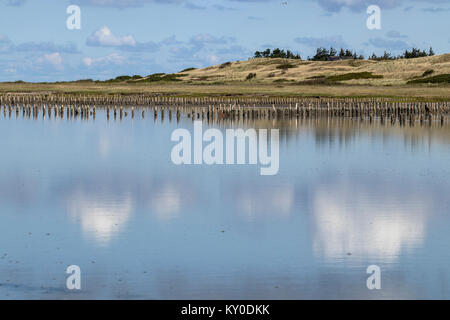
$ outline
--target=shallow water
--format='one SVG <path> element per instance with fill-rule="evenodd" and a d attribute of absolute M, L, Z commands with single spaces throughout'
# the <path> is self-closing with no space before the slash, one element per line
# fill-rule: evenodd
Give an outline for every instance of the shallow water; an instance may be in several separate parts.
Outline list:
<path fill-rule="evenodd" d="M 290 299 L 317 298 L 334 299 L 389 298 L 450 299 L 450 126 L 441 124 L 404 126 L 348 119 L 302 119 L 210 124 L 223 130 L 230 127 L 280 128 L 280 169 L 276 176 L 260 176 L 258 167 L 249 165 L 219 166 L 175 166 L 169 158 L 174 143 L 169 140 L 175 128 L 193 129 L 192 119 L 183 116 L 179 122 L 150 117 L 107 121 L 104 111 L 98 110 L 96 120 L 28 119 L 0 116 L 0 299 L 104 299 Z M 82 269 L 82 290 L 66 290 L 66 267 L 77 264 Z M 381 269 L 381 290 L 367 290 L 368 265 L 378 265 Z"/>

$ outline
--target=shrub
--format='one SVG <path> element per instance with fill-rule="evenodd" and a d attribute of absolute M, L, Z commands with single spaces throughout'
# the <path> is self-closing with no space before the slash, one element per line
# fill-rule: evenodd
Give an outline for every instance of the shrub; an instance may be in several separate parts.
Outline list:
<path fill-rule="evenodd" d="M 324 77 L 315 77 L 317 78 L 313 78 L 298 82 L 295 84 L 302 85 L 336 85 L 340 83 L 328 79 Z"/>
<path fill-rule="evenodd" d="M 426 70 L 422 75 L 422 77 L 425 77 L 430 75 L 434 73 L 434 70 L 430 69 L 428 70 Z"/>
<path fill-rule="evenodd" d="M 246 78 L 246 80 L 250 80 L 254 78 L 256 78 L 256 73 L 249 73 Z"/>
<path fill-rule="evenodd" d="M 439 75 L 431 77 L 420 79 L 411 80 L 406 83 L 410 84 L 415 84 L 434 83 L 450 83 L 450 74 L 441 74 L 443 75 Z"/>
<path fill-rule="evenodd" d="M 384 77 L 381 75 L 374 75 L 370 72 L 361 72 L 359 73 L 350 73 L 332 76 L 327 77 L 328 80 L 333 81 L 346 81 L 356 79 L 379 79 Z"/>
<path fill-rule="evenodd" d="M 131 76 L 125 75 L 121 76 L 119 76 L 113 79 L 107 80 L 109 82 L 117 82 L 126 81 L 131 79 Z"/>
<path fill-rule="evenodd" d="M 230 66 L 233 64 L 230 62 L 226 62 L 222 64 L 219 66 L 219 69 L 222 69 Z"/>
<path fill-rule="evenodd" d="M 278 79 L 273 81 L 275 82 L 273 83 L 281 83 L 290 82 L 286 79 Z"/>
<path fill-rule="evenodd" d="M 174 74 L 156 73 L 151 75 L 150 75 L 145 79 L 141 81 L 146 82 L 151 82 L 168 81 L 166 82 L 175 81 L 183 81 L 179 78 L 187 75 Z"/>
<path fill-rule="evenodd" d="M 279 65 L 276 67 L 277 69 L 286 70 L 290 68 L 294 68 L 297 66 L 287 63 Z"/>
<path fill-rule="evenodd" d="M 179 72 L 181 73 L 195 70 L 197 69 L 195 68 L 191 67 L 193 68 L 187 68 Z"/>

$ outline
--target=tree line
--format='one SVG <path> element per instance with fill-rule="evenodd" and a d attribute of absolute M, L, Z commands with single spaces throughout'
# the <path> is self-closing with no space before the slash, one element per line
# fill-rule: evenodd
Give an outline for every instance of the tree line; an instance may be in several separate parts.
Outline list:
<path fill-rule="evenodd" d="M 301 57 L 299 54 L 295 54 L 289 50 L 284 50 L 277 48 L 272 51 L 271 49 L 267 49 L 261 52 L 260 51 L 256 51 L 254 55 L 254 58 L 276 58 L 295 59 L 301 59 Z"/>
<path fill-rule="evenodd" d="M 325 61 L 341 59 L 364 59 L 363 55 L 359 54 L 359 56 L 356 52 L 352 52 L 352 51 L 348 49 L 340 48 L 339 53 L 338 53 L 337 49 L 336 49 L 332 47 L 328 50 L 328 49 L 321 47 L 316 49 L 316 53 L 312 58 L 308 57 L 308 60 L 315 61 Z"/>
<path fill-rule="evenodd" d="M 373 55 L 369 57 L 369 60 L 377 60 L 375 61 L 386 60 L 407 59 L 423 57 L 432 56 L 436 55 L 435 54 L 431 46 L 428 51 L 417 49 L 419 48 L 413 48 L 411 51 L 407 50 L 402 54 L 397 56 L 395 56 L 390 53 L 386 51 L 385 51 L 383 55 L 379 56 L 375 55 L 377 54 L 371 54 Z"/>
<path fill-rule="evenodd" d="M 365 59 L 363 55 L 349 49 L 341 48 L 338 50 L 332 47 L 329 49 L 322 47 L 316 49 L 316 54 L 312 57 L 308 57 L 307 60 L 314 61 L 327 61 L 351 59 Z M 405 52 L 397 56 L 393 55 L 386 50 L 383 55 L 378 56 L 374 53 L 367 59 L 372 60 L 384 60 L 407 59 L 431 56 L 435 55 L 435 54 L 431 46 L 428 51 L 422 50 L 417 48 L 413 48 L 410 50 L 405 50 Z M 269 48 L 263 51 L 255 51 L 253 58 L 274 58 L 297 59 L 302 59 L 300 55 L 291 51 L 278 48 L 271 50 Z"/>

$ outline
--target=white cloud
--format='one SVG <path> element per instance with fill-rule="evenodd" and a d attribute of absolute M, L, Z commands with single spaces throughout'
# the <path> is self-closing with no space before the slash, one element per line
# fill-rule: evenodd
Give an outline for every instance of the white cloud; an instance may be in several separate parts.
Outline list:
<path fill-rule="evenodd" d="M 351 10 L 360 12 L 365 10 L 369 5 L 379 5 L 383 9 L 391 9 L 400 6 L 404 4 L 408 4 L 412 2 L 411 0 L 309 0 L 318 4 L 327 11 L 334 12 L 338 12 L 343 8 L 347 8 Z M 252 3 L 265 3 L 270 1 L 275 2 L 275 0 L 228 0 L 231 2 Z M 415 0 L 414 2 L 421 3 L 447 3 L 449 0 Z"/>
<path fill-rule="evenodd" d="M 142 6 L 149 3 L 168 4 L 168 5 L 173 4 L 179 5 L 184 4 L 186 9 L 202 9 L 212 1 L 188 0 L 72 0 L 71 2 L 79 5 L 88 6 L 108 7 L 127 8 Z M 354 11 L 363 11 L 370 5 L 378 5 L 384 9 L 389 9 L 413 2 L 410 0 L 310 0 L 308 1 L 316 3 L 327 11 L 333 12 L 337 12 L 344 8 L 348 8 Z M 234 8 L 230 8 L 225 4 L 246 3 L 253 3 L 256 5 L 273 2 L 271 3 L 279 2 L 279 0 L 224 0 L 221 1 L 224 5 L 217 3 L 212 5 L 212 7 L 218 10 L 237 10 Z M 415 0 L 413 1 L 419 3 L 444 4 L 448 2 L 448 0 Z M 23 0 L 8 0 L 12 2 L 14 1 L 23 2 Z M 301 1 L 299 0 L 292 0 L 290 2 Z"/>
<path fill-rule="evenodd" d="M 119 65 L 124 63 L 126 59 L 124 56 L 119 55 L 115 53 L 114 53 L 107 56 L 103 57 L 94 58 L 88 57 L 83 58 L 83 64 L 88 67 L 94 66 L 95 65 L 112 64 Z"/>
<path fill-rule="evenodd" d="M 86 5 L 104 7 L 115 7 L 122 8 L 142 6 L 146 3 L 155 3 L 166 4 L 181 3 L 186 2 L 183 0 L 73 0 L 70 2 L 81 5 Z"/>
<path fill-rule="evenodd" d="M 10 42 L 9 38 L 6 36 L 2 34 L 0 34 L 0 43 L 3 43 Z"/>
<path fill-rule="evenodd" d="M 7 0 L 6 3 L 7 6 L 23 6 L 21 5 L 25 4 L 26 0 Z"/>
<path fill-rule="evenodd" d="M 129 46 L 133 47 L 136 45 L 136 41 L 132 35 L 118 36 L 114 35 L 111 31 L 107 26 L 103 26 L 87 38 L 86 44 L 90 46 L 97 46 L 114 47 Z"/>
<path fill-rule="evenodd" d="M 208 62 L 208 63 L 213 64 L 214 64 L 214 65 L 219 63 L 220 59 L 221 58 L 214 54 L 210 54 L 212 55 L 208 55 L 206 58 Z"/>
<path fill-rule="evenodd" d="M 298 37 L 293 40 L 298 43 L 306 46 L 315 48 L 322 47 L 332 47 L 337 48 L 348 47 L 348 44 L 346 43 L 341 35 L 335 35 L 337 36 L 321 37 Z"/>
<path fill-rule="evenodd" d="M 59 52 L 53 52 L 55 53 L 44 54 L 44 56 L 37 59 L 37 63 L 40 64 L 49 64 L 53 66 L 56 70 L 62 70 L 63 68 L 63 60 Z"/>
<path fill-rule="evenodd" d="M 190 39 L 190 44 L 195 46 L 202 47 L 207 44 L 212 45 L 210 44 L 224 45 L 233 42 L 237 40 L 233 37 L 225 37 L 227 36 L 217 37 L 210 34 L 199 34 L 194 36 Z"/>

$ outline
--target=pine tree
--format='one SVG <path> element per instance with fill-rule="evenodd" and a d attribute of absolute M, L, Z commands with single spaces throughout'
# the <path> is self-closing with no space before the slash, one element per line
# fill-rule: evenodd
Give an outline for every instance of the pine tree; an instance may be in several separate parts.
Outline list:
<path fill-rule="evenodd" d="M 434 56 L 435 54 L 431 46 L 430 47 L 428 55 L 430 56 Z"/>

